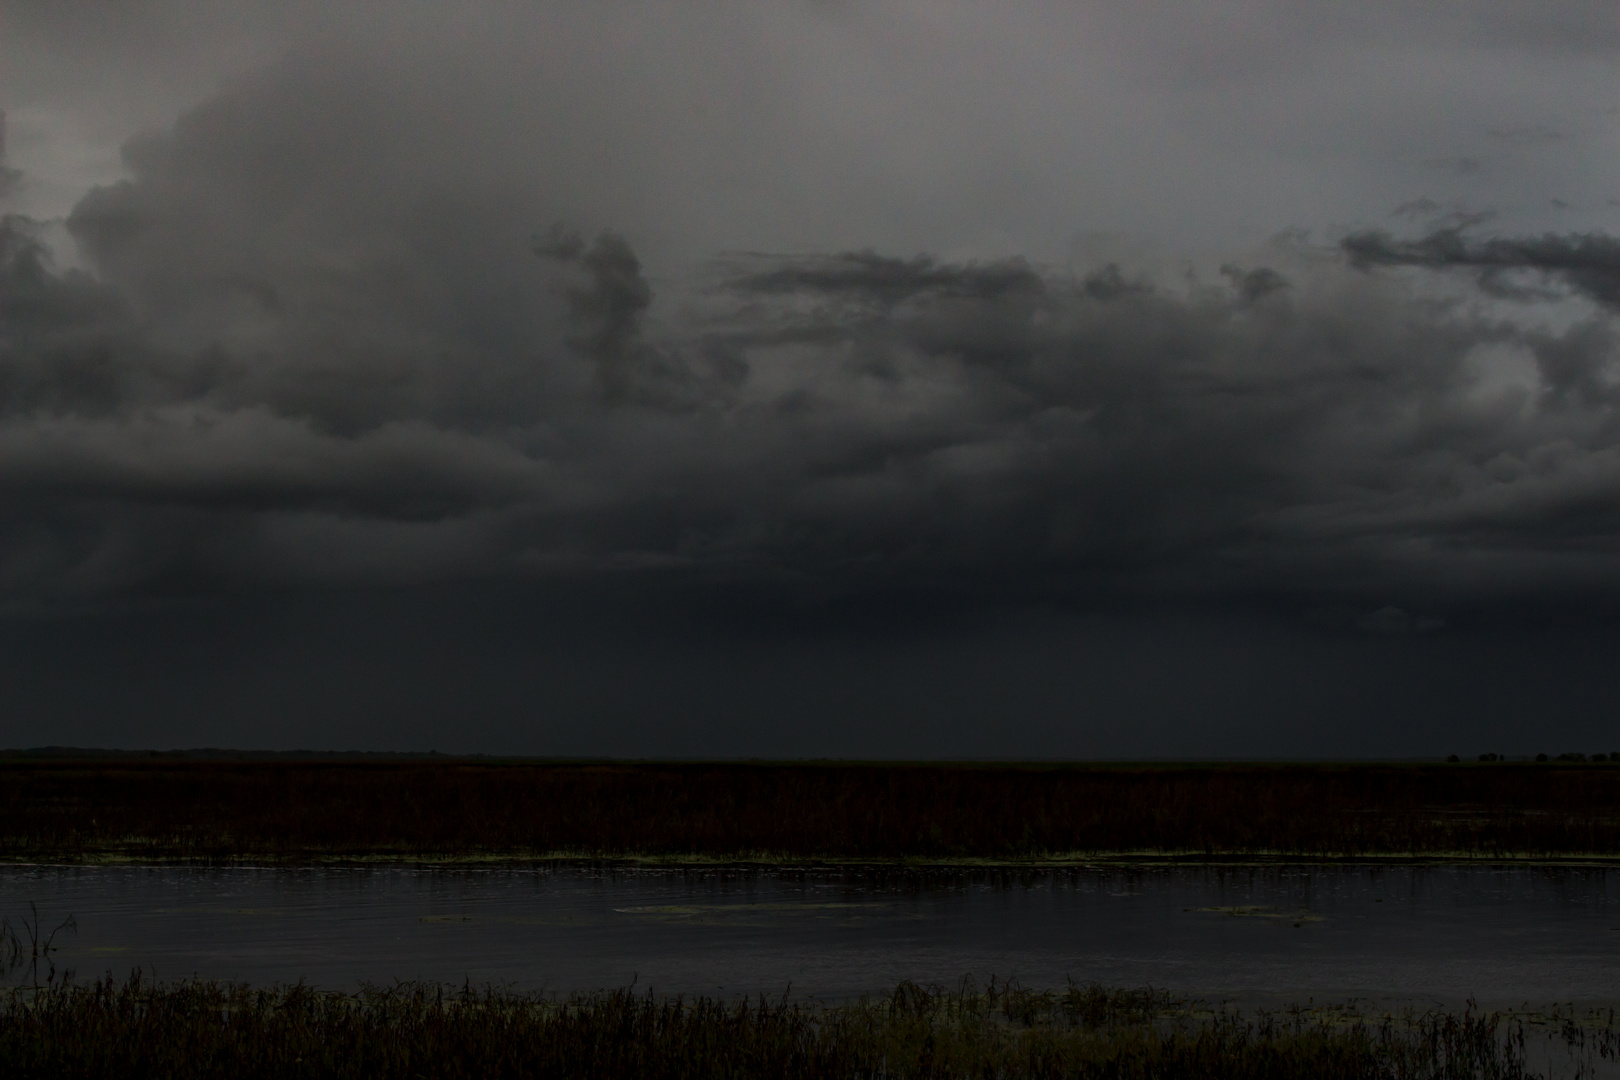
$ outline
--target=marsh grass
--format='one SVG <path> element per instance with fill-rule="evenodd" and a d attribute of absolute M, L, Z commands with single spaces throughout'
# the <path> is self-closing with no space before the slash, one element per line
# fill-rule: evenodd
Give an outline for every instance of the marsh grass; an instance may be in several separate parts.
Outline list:
<path fill-rule="evenodd" d="M 1187 857 L 1620 857 L 1620 764 L 1098 766 L 759 764 L 555 764 L 448 761 L 383 763 L 186 760 L 15 760 L 0 762 L 0 857 L 22 859 L 546 858 L 550 857 L 757 860 L 1042 860 L 1124 852 Z"/>
<path fill-rule="evenodd" d="M 53 928 L 47 929 L 35 904 L 29 903 L 30 916 L 20 918 L 17 926 L 13 926 L 9 918 L 0 918 L 0 984 L 20 974 L 33 987 L 40 988 L 42 970 L 44 975 L 43 985 L 55 985 L 59 977 L 66 983 L 74 978 L 71 970 L 57 970 L 56 955 L 61 949 L 56 940 L 65 933 L 77 934 L 76 918 L 71 914 Z"/>
<path fill-rule="evenodd" d="M 903 984 L 885 997 L 830 1007 L 781 999 L 732 1000 L 668 998 L 624 989 L 558 998 L 495 990 L 404 984 L 341 995 L 296 985 L 264 989 L 205 981 L 152 985 L 136 975 L 127 980 L 12 991 L 0 1000 L 0 1062 L 16 1077 L 544 1077 L 731 1078 L 1022 1077 L 1441 1078 L 1526 1076 L 1524 1022 L 1508 1014 L 1422 1012 L 1367 1018 L 1353 1011 L 1296 1009 L 1248 1014 L 1174 999 L 1161 993 L 1072 985 L 1062 992 L 1039 992 L 993 982 L 982 990 L 967 983 L 953 991 Z M 1615 1056 L 1613 1029 L 1589 1030 L 1567 1018 L 1560 1035 L 1590 1058 Z"/>

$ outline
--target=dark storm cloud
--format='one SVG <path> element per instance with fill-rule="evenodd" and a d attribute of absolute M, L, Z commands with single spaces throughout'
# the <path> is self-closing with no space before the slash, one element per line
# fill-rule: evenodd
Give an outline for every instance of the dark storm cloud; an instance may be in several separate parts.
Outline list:
<path fill-rule="evenodd" d="M 1620 504 L 1616 314 L 1603 246 L 1613 234 L 1613 2 L 1360 5 L 1108 3 L 757 5 L 452 4 L 141 0 L 117 5 L 9 4 L 0 46 L 10 138 L 0 265 L 0 740 L 16 743 L 319 745 L 629 754 L 1372 754 L 1602 748 L 1612 727 Z M 1346 222 L 1394 229 L 1339 246 Z"/>
<path fill-rule="evenodd" d="M 498 167 L 511 133 L 472 124 L 427 141 L 372 71 L 356 84 L 336 66 L 303 61 L 232 85 L 173 126 L 128 145 L 128 179 L 90 191 L 66 220 L 88 269 L 56 270 L 24 218 L 0 227 L 0 588 L 29 602 L 310 582 L 532 581 L 653 575 L 702 595 L 992 597 L 1029 601 L 1275 599 L 1385 611 L 1427 628 L 1430 607 L 1620 589 L 1620 431 L 1614 423 L 1616 340 L 1608 315 L 1560 329 L 1491 312 L 1489 288 L 1470 303 L 1442 302 L 1385 266 L 1471 269 L 1499 293 L 1514 270 L 1551 278 L 1610 308 L 1620 299 L 1614 239 L 1606 235 L 1473 238 L 1454 228 L 1412 241 L 1361 232 L 1333 251 L 1290 240 L 1209 280 L 1161 278 L 1109 263 L 1070 274 L 1024 259 L 956 260 L 866 253 L 719 257 L 699 276 L 661 279 L 645 269 L 630 236 L 603 230 L 535 232 L 583 182 L 558 164 L 540 193 Z"/>
<path fill-rule="evenodd" d="M 1517 271 L 1527 271 L 1561 280 L 1597 302 L 1611 308 L 1620 307 L 1620 239 L 1604 233 L 1475 239 L 1460 228 L 1445 228 L 1415 240 L 1397 240 L 1380 231 L 1359 232 L 1343 239 L 1342 246 L 1354 265 L 1361 267 L 1407 265 L 1440 269 L 1459 268 L 1477 271 L 1482 285 L 1502 287 L 1504 275 Z"/>
<path fill-rule="evenodd" d="M 1545 588 L 1620 587 L 1612 538 L 1620 528 L 1620 438 L 1610 417 L 1615 339 L 1606 323 L 1530 331 L 1437 305 L 1389 283 L 1304 258 L 1292 277 L 1270 267 L 1224 267 L 1225 284 L 1171 290 L 1128 279 L 1115 267 L 1075 279 L 1015 261 L 963 265 L 864 254 L 732 261 L 684 321 L 646 340 L 650 289 L 624 239 L 554 240 L 545 254 L 582 275 L 506 296 L 519 309 L 567 298 L 518 348 L 534 373 L 498 379 L 507 360 L 479 345 L 472 315 L 453 304 L 398 326 L 362 288 L 349 294 L 340 333 L 311 336 L 300 322 L 331 315 L 222 292 L 209 301 L 254 324 L 257 354 L 201 337 L 192 353 L 161 345 L 116 289 L 82 274 L 51 274 L 17 222 L 8 223 L 4 422 L 0 424 L 0 485 L 9 493 L 10 587 L 37 592 L 130 588 L 175 577 L 230 581 L 664 572 L 722 589 L 757 586 L 843 595 L 878 589 L 1060 600 L 1104 596 L 1478 599 Z M 1538 367 L 1540 391 L 1484 385 L 1473 360 L 1489 348 L 1515 350 Z M 1601 237 L 1580 246 L 1513 241 L 1513 252 L 1591 251 Z M 53 528 L 75 541 L 49 552 Z"/>
<path fill-rule="evenodd" d="M 889 305 L 923 293 L 990 298 L 1018 291 L 1040 291 L 1044 284 L 1040 276 L 1020 259 L 986 265 L 945 266 L 926 256 L 906 260 L 865 252 L 781 262 L 773 268 L 740 274 L 732 284 L 737 290 L 767 294 L 789 294 L 797 292 L 857 297 Z"/>
<path fill-rule="evenodd" d="M 584 280 L 564 285 L 561 290 L 569 302 L 573 333 L 566 339 L 569 345 L 593 362 L 601 400 L 611 405 L 633 402 L 645 405 L 676 404 L 670 393 L 676 385 L 688 382 L 686 367 L 680 356 L 650 345 L 643 339 L 640 326 L 654 296 L 636 254 L 623 237 L 611 232 L 601 234 L 588 246 L 578 235 L 558 226 L 534 246 L 537 255 L 581 270 Z"/>
<path fill-rule="evenodd" d="M 1605 326 L 1584 323 L 1561 335 L 1535 334 L 1430 304 L 1387 283 L 1358 283 L 1327 267 L 1304 268 L 1298 286 L 1271 268 L 1225 268 L 1232 287 L 1183 292 L 1101 289 L 1091 280 L 1033 276 L 1020 264 L 945 269 L 922 263 L 877 267 L 870 256 L 853 256 L 840 275 L 831 259 L 747 279 L 745 288 L 793 280 L 813 291 L 799 323 L 800 340 L 896 398 L 924 385 L 933 390 L 927 411 L 899 409 L 892 423 L 841 442 L 805 486 L 834 516 L 838 533 L 942 582 L 977 576 L 1044 590 L 1335 594 L 1387 591 L 1457 596 L 1613 577 L 1603 567 L 1616 524 L 1613 431 L 1606 399 L 1562 394 L 1561 387 L 1600 385 L 1616 354 Z M 1491 348 L 1516 350 L 1540 364 L 1544 395 L 1489 385 L 1477 368 L 1479 352 Z M 809 414 L 844 420 L 846 412 L 824 396 L 793 403 Z M 782 322 L 770 323 L 773 342 L 792 339 Z M 967 287 L 984 281 L 1020 283 L 1017 288 Z"/>

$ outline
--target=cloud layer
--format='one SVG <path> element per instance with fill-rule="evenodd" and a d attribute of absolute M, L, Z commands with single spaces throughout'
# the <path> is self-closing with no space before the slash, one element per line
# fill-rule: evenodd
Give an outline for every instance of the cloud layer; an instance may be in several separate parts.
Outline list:
<path fill-rule="evenodd" d="M 173 125 L 127 146 L 129 179 L 90 191 L 66 220 L 86 269 L 56 270 L 27 218 L 6 218 L 0 237 L 0 593 L 24 605 L 288 585 L 655 576 L 702 592 L 802 599 L 887 594 L 1068 602 L 1241 600 L 1399 609 L 1377 625 L 1429 626 L 1427 609 L 1580 596 L 1620 599 L 1620 432 L 1616 425 L 1620 243 L 1605 233 L 1511 236 L 1454 226 L 1410 239 L 1362 231 L 1331 247 L 1288 236 L 1218 273 L 1168 275 L 1110 263 L 1071 271 L 1020 259 L 965 261 L 871 252 L 715 255 L 693 274 L 651 276 L 631 236 L 566 223 L 586 184 L 559 165 L 537 190 L 499 157 L 500 126 L 446 127 L 385 70 L 353 75 L 307 58 L 237 82 Z"/>
<path fill-rule="evenodd" d="M 133 0 L 114 6 L 8 5 L 0 45 L 8 156 L 0 168 L 0 380 L 0 742 L 15 744 L 355 746 L 594 754 L 1365 755 L 1606 750 L 1620 678 L 1613 662 L 1620 594 L 1615 57 L 1613 3 L 1325 5 L 1078 2 L 644 5 L 467 3 L 381 7 L 331 0 Z"/>

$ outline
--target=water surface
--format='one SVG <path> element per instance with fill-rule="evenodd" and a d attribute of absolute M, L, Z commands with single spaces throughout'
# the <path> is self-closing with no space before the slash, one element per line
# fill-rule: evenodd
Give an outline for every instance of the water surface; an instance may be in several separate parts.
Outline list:
<path fill-rule="evenodd" d="M 140 968 L 161 978 L 196 976 L 264 982 L 301 980 L 328 987 L 420 979 L 566 991 L 636 984 L 665 992 L 772 993 L 837 1000 L 886 990 L 902 979 L 954 986 L 963 976 L 1015 978 L 1030 986 L 1062 986 L 1066 980 L 1164 988 L 1188 995 L 1255 1003 L 1360 998 L 1495 1006 L 1620 1000 L 1620 905 L 1611 901 L 1607 868 L 1460 867 L 1212 867 L 908 874 L 852 871 L 507 869 L 90 867 L 12 866 L 0 869 L 0 911 L 15 923 L 33 901 L 48 922 L 72 914 L 80 927 L 61 955 L 80 977 Z"/>

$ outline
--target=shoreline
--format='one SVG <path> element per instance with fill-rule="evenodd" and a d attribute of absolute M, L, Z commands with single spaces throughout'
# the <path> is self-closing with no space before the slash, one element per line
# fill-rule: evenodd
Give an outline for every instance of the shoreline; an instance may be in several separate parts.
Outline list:
<path fill-rule="evenodd" d="M 1113 869 L 1160 869 L 1176 867 L 1274 868 L 1474 866 L 1527 868 L 1620 868 L 1620 854 L 1476 854 L 1463 852 L 1308 855 L 1289 853 L 1235 853 L 1228 855 L 1151 852 L 1109 852 L 1026 859 L 983 857 L 907 857 L 891 859 L 779 856 L 590 854 L 561 853 L 421 854 L 382 853 L 253 852 L 225 855 L 150 855 L 115 850 L 90 853 L 36 852 L 0 856 L 0 867 L 84 867 L 123 866 L 290 869 L 311 868 L 669 870 L 959 872 Z"/>

